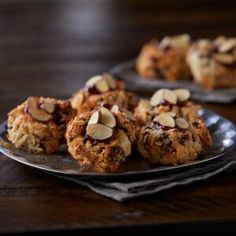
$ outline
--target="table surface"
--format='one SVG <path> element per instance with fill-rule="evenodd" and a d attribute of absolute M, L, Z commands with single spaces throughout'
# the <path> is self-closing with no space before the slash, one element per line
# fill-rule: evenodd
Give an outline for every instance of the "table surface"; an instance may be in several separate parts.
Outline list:
<path fill-rule="evenodd" d="M 86 79 L 93 75 L 106 71 L 119 62 L 131 59 L 136 56 L 142 44 L 153 37 L 161 37 L 167 34 L 175 34 L 187 32 L 196 37 L 212 37 L 222 34 L 236 36 L 236 5 L 234 1 L 193 0 L 137 1 L 133 0 L 123 1 L 95 0 L 91 1 L 81 0 L 77 1 L 73 0 L 1 0 L 0 6 L 0 121 L 4 120 L 8 111 L 21 102 L 28 96 L 33 95 L 53 96 L 66 98 L 83 85 Z M 140 233 L 143 225 L 147 231 L 154 227 L 157 231 L 164 225 L 178 225 L 191 223 L 220 222 L 236 222 L 236 171 L 224 173 L 203 182 L 175 188 L 155 195 L 137 199 L 124 203 L 119 203 L 100 196 L 84 188 L 48 175 L 37 170 L 23 165 L 0 155 L 0 233 L 9 233 L 60 230 L 79 230 L 83 232 L 94 229 L 99 230 L 112 227 L 119 229 L 126 226 Z M 235 104 L 224 105 L 214 104 L 202 104 L 207 108 L 219 113 L 236 123 Z"/>

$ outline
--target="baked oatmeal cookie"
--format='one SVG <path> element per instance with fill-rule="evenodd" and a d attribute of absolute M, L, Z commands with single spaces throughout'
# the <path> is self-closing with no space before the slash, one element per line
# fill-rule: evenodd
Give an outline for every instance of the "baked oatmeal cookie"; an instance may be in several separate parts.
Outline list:
<path fill-rule="evenodd" d="M 112 78 L 110 74 L 104 73 L 106 74 L 94 76 L 87 81 L 86 86 L 75 94 L 72 96 L 71 101 L 72 107 L 77 110 L 77 113 L 80 114 L 84 112 L 93 110 L 97 105 L 106 104 L 116 104 L 125 109 L 133 111 L 133 110 L 137 103 L 134 94 L 129 92 L 125 91 L 124 84 L 122 81 L 117 81 Z"/>
<path fill-rule="evenodd" d="M 189 100 L 191 95 L 188 89 L 177 89 L 173 90 L 167 89 L 161 89 L 156 91 L 153 95 L 150 100 L 145 99 L 141 99 L 136 108 L 134 113 L 139 125 L 144 125 L 150 123 L 155 117 L 163 112 L 167 112 L 174 117 L 183 117 L 188 120 L 195 120 L 198 116 L 198 111 L 200 108 L 200 106 L 195 104 Z"/>
<path fill-rule="evenodd" d="M 170 37 L 168 36 L 163 38 L 160 42 L 157 40 L 152 40 L 148 43 L 144 45 L 136 61 L 136 69 L 143 79 L 156 79 L 160 78 L 165 79 L 169 81 L 174 81 L 191 78 L 190 70 L 186 62 L 186 54 L 191 44 L 190 36 L 186 34 L 182 34 L 184 35 L 179 35 Z"/>
<path fill-rule="evenodd" d="M 236 87 L 236 38 L 228 38 L 221 36 L 214 40 L 202 39 L 194 43 L 187 54 L 187 62 L 190 68 L 196 82 L 202 86 L 207 89 L 224 88 L 229 88 Z"/>
<path fill-rule="evenodd" d="M 154 118 L 152 122 L 142 128 L 137 143 L 138 149 L 142 156 L 151 163 L 156 163 L 166 165 L 175 165 L 187 163 L 196 159 L 206 149 L 204 148 L 210 147 L 212 143 L 210 134 L 207 128 L 201 118 L 196 119 L 193 122 L 189 121 L 182 117 L 173 117 L 164 112 Z"/>
<path fill-rule="evenodd" d="M 70 102 L 65 100 L 58 100 L 53 98 L 35 97 L 29 97 L 26 101 L 8 113 L 7 129 L 8 133 L 8 137 L 9 141 L 13 143 L 17 148 L 21 148 L 34 153 L 43 153 L 48 154 L 55 153 L 59 148 L 62 143 L 65 143 L 64 135 L 66 130 L 66 126 L 69 121 L 72 117 L 74 112 L 73 111 Z"/>
<path fill-rule="evenodd" d="M 116 105 L 105 104 L 105 105 L 96 108 L 95 110 L 83 113 L 71 120 L 67 128 L 66 137 L 69 151 L 73 158 L 77 159 L 82 166 L 88 169 L 99 172 L 116 172 L 122 163 L 123 164 L 132 151 L 132 145 L 135 140 L 135 117 L 128 111 L 124 110 Z"/>

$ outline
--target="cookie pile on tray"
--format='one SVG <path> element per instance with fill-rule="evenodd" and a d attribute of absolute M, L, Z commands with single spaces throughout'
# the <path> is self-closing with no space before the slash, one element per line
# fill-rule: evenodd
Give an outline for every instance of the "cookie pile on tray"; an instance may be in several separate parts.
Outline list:
<path fill-rule="evenodd" d="M 131 154 L 137 149 L 147 162 L 168 165 L 177 165 L 191 161 L 199 157 L 205 149 L 211 146 L 211 136 L 205 124 L 198 114 L 199 106 L 190 101 L 190 92 L 185 89 L 170 90 L 166 89 L 161 89 L 154 93 L 150 100 L 142 99 L 138 102 L 134 94 L 126 91 L 123 82 L 115 80 L 110 74 L 106 73 L 89 78 L 84 88 L 75 93 L 69 100 L 60 100 L 53 98 L 31 97 L 8 113 L 8 139 L 18 148 L 37 154 L 51 154 L 57 152 L 62 144 L 67 144 L 68 152 L 87 170 L 99 172 L 117 172 L 121 166 L 125 164 L 127 158 L 136 158 Z"/>
<path fill-rule="evenodd" d="M 207 89 L 224 88 L 229 88 L 236 87 L 236 38 L 220 36 L 213 40 L 207 39 L 199 39 L 195 41 L 191 40 L 191 38 L 188 34 L 173 36 L 166 36 L 160 41 L 154 39 L 143 46 L 139 55 L 136 61 L 136 71 L 140 74 L 142 79 L 164 79 L 168 81 L 177 81 L 185 79 L 191 79 L 198 84 Z"/>

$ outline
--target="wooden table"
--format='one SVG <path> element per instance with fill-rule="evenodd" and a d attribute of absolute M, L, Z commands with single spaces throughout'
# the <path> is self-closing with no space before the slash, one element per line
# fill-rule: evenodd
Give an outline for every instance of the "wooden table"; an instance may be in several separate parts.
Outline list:
<path fill-rule="evenodd" d="M 191 0 L 140 1 L 130 0 L 126 1 L 92 0 L 94 1 L 78 0 L 1 0 L 0 5 L 0 120 L 4 120 L 8 111 L 30 95 L 37 95 L 61 97 L 68 97 L 77 89 L 83 86 L 85 80 L 91 76 L 105 71 L 119 62 L 130 59 L 137 55 L 141 45 L 152 37 L 187 32 L 196 37 L 213 37 L 220 34 L 236 36 L 236 6 L 235 1 Z M 19 164 L 12 160 L 0 155 L 0 233 L 7 233 L 56 231 L 61 230 L 84 233 L 112 232 L 117 235 L 123 232 L 149 233 L 174 230 L 186 231 L 186 226 L 191 225 L 196 230 L 210 228 L 226 230 L 235 226 L 236 214 L 236 171 L 224 173 L 207 181 L 183 187 L 179 187 L 159 194 L 123 203 L 118 203 L 100 196 L 84 188 L 48 175 L 37 170 Z M 202 104 L 207 108 L 211 109 L 236 122 L 235 104 L 226 105 L 210 104 Z"/>

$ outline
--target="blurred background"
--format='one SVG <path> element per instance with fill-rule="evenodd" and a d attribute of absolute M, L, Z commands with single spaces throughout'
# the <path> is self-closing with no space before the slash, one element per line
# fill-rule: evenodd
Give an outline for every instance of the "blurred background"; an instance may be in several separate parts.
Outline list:
<path fill-rule="evenodd" d="M 36 95 L 62 97 L 68 97 L 79 88 L 83 86 L 84 81 L 91 76 L 108 70 L 118 63 L 136 57 L 143 43 L 154 37 L 184 33 L 188 33 L 195 37 L 214 37 L 221 34 L 236 36 L 236 0 L 230 0 L 139 0 L 29 0 L 0 0 L 0 116 L 1 121 L 6 117 L 6 112 L 30 95 Z"/>

